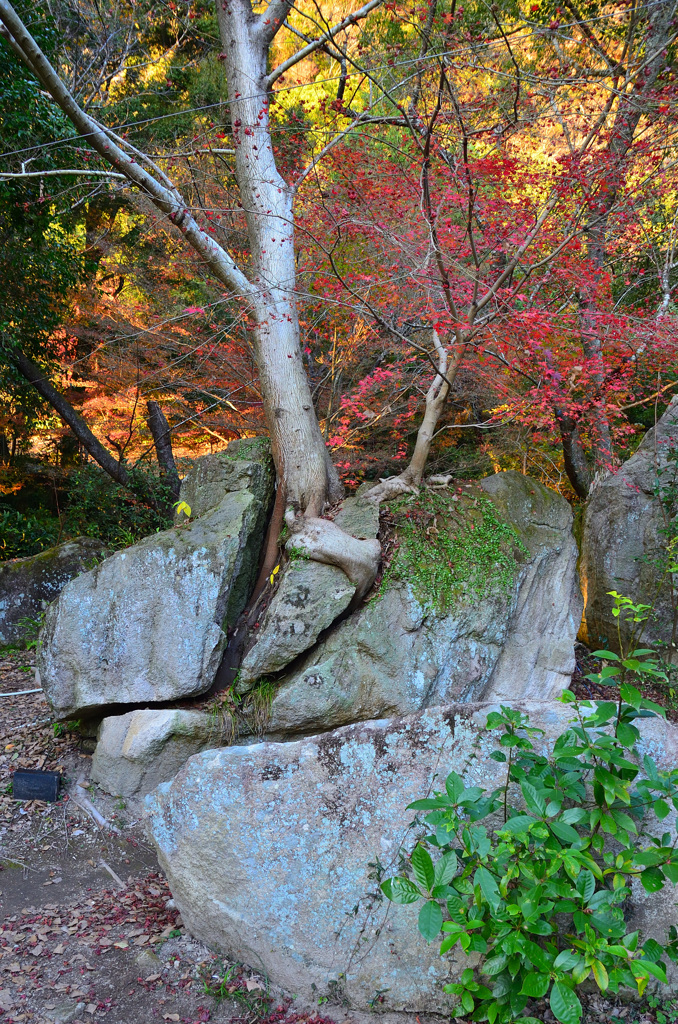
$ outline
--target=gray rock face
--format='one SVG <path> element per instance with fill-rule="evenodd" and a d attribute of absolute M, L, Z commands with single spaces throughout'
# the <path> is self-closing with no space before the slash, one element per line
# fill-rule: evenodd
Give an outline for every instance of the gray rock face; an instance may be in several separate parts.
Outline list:
<path fill-rule="evenodd" d="M 107 792 L 122 797 L 144 796 L 162 782 L 170 780 L 192 755 L 209 748 L 219 746 L 223 740 L 223 728 L 215 717 L 201 712 L 178 709 L 133 710 L 125 715 L 106 717 L 100 725 L 98 741 L 92 760 L 91 779 Z"/>
<path fill-rule="evenodd" d="M 444 613 L 422 608 L 407 584 L 391 586 L 340 624 L 309 653 L 301 667 L 281 679 L 271 705 L 267 735 L 280 739 L 362 720 L 414 713 L 424 708 L 458 701 L 504 697 L 512 699 L 552 699 L 568 685 L 574 666 L 574 642 L 581 619 L 582 601 L 576 572 L 577 550 L 572 533 L 572 513 L 566 500 L 530 478 L 510 471 L 482 480 L 482 486 L 523 541 L 530 554 L 521 565 L 511 595 L 500 594 L 480 599 L 460 599 Z"/>
<path fill-rule="evenodd" d="M 41 635 L 38 665 L 41 681 L 56 715 L 61 718 L 76 717 L 110 705 L 152 703 L 204 693 L 212 684 L 226 641 L 225 627 L 242 611 L 254 581 L 272 490 L 272 476 L 267 458 L 257 463 L 243 464 L 237 479 L 240 488 L 226 494 L 216 506 L 192 522 L 152 536 L 104 561 L 93 571 L 73 580 L 49 609 Z"/>
<path fill-rule="evenodd" d="M 568 502 L 533 479 L 514 472 L 497 474 L 482 481 L 481 485 L 515 529 L 530 553 L 514 592 L 505 641 L 482 693 L 482 698 L 488 700 L 548 700 L 558 696 L 569 684 L 575 666 L 574 644 L 581 620 L 583 603 L 577 570 L 578 551 L 572 532 L 573 515 Z"/>
<path fill-rule="evenodd" d="M 386 990 L 382 1009 L 443 1012 L 448 1008 L 440 986 L 469 964 L 461 952 L 445 959 L 416 932 L 416 911 L 381 901 L 373 866 L 379 861 L 386 877 L 398 872 L 399 851 L 410 852 L 416 837 L 407 827 L 413 815 L 405 809 L 408 802 L 428 795 L 435 778 L 441 781 L 452 768 L 465 776 L 467 784 L 492 789 L 502 784 L 506 768 L 489 758 L 496 741 L 484 728 L 487 712 L 498 705 L 484 703 L 433 708 L 402 719 L 362 723 L 291 743 L 267 743 L 205 752 L 192 758 L 171 783 L 163 784 L 145 800 L 151 833 L 185 924 L 195 936 L 237 960 L 245 960 L 289 991 L 309 998 L 326 994 L 344 997 L 357 1009 L 366 1009 L 377 992 Z M 573 715 L 565 705 L 527 702 L 514 705 L 530 714 L 531 724 L 544 730 L 544 752 Z M 660 720 L 643 723 L 647 749 L 665 766 L 672 764 L 678 750 L 675 727 Z M 651 914 L 643 904 L 647 934 L 663 939 L 667 925 L 678 919 L 670 891 Z"/>
<path fill-rule="evenodd" d="M 609 476 L 595 487 L 589 499 L 585 513 L 582 534 L 580 570 L 585 601 L 583 639 L 592 646 L 618 648 L 617 621 L 612 615 L 613 599 L 607 593 L 613 589 L 637 603 L 651 604 L 656 600 L 655 612 L 645 629 L 642 647 L 671 642 L 674 623 L 670 581 L 667 577 L 658 592 L 662 571 L 660 566 L 666 553 L 667 537 L 661 532 L 676 515 L 678 508 L 663 510 L 655 489 L 678 483 L 677 464 L 667 457 L 678 448 L 678 396 L 672 401 L 655 429 L 648 431 L 633 457 L 628 460 L 615 475 Z M 623 636 L 628 637 L 628 629 L 622 623 Z"/>
<path fill-rule="evenodd" d="M 29 557 L 0 562 L 0 644 L 7 644 L 20 639 L 25 629 L 19 624 L 22 618 L 37 619 L 73 577 L 92 568 L 97 560 L 105 556 L 106 552 L 101 542 L 90 538 L 77 538 Z"/>
<path fill-rule="evenodd" d="M 253 645 L 245 655 L 240 667 L 239 690 L 245 690 L 260 677 L 279 672 L 315 643 L 320 633 L 329 626 L 349 605 L 356 588 L 340 568 L 308 560 L 293 560 L 285 572 L 267 610 Z M 348 533 L 361 539 L 376 538 L 379 526 L 379 516 L 377 507 L 355 498 L 347 498 L 335 518 L 335 523 Z"/>
<path fill-rule="evenodd" d="M 182 481 L 180 498 L 190 506 L 192 518 L 201 516 L 218 505 L 226 494 L 239 490 L 252 490 L 256 493 L 272 487 L 272 465 L 270 457 L 270 441 L 264 437 L 237 439 L 230 442 L 224 451 L 196 459 Z M 184 512 L 175 514 L 175 525 L 187 521 Z"/>

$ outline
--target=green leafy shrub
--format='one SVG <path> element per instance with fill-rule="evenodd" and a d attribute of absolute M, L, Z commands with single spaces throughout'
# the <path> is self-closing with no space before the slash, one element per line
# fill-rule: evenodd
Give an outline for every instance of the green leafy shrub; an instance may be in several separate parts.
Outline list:
<path fill-rule="evenodd" d="M 426 814 L 412 824 L 426 828 L 409 859 L 409 872 L 381 883 L 383 892 L 393 903 L 423 903 L 419 912 L 419 931 L 430 943 L 442 933 L 441 956 L 459 944 L 465 954 L 482 954 L 480 968 L 464 970 L 459 981 L 445 985 L 445 991 L 460 997 L 455 1015 L 475 1021 L 540 1023 L 530 1012 L 534 1000 L 548 998 L 553 1015 L 563 1024 L 577 1024 L 583 1010 L 576 989 L 590 978 L 602 992 L 635 989 L 642 994 L 651 978 L 666 981 L 666 957 L 678 962 L 678 935 L 672 926 L 665 945 L 627 930 L 622 907 L 636 879 L 650 894 L 678 881 L 678 851 L 672 834 L 651 829 L 678 809 L 678 770 L 660 771 L 650 756 L 640 759 L 636 747 L 640 734 L 635 721 L 665 713 L 625 680 L 628 673 L 662 675 L 653 652 L 635 650 L 619 657 L 609 652 L 595 652 L 612 663 L 595 676 L 598 682 L 620 683 L 619 701 L 580 702 L 568 691 L 563 697 L 575 714 L 569 727 L 555 742 L 548 756 L 537 752 L 532 741 L 540 734 L 522 712 L 505 706 L 488 716 L 487 729 L 498 732 L 498 747 L 490 756 L 506 766 L 506 784 L 492 792 L 466 785 L 454 771 L 446 779 L 445 790 L 410 805 L 410 809 Z M 618 613 L 639 616 L 647 612 L 616 594 Z"/>
<path fill-rule="evenodd" d="M 71 477 L 65 521 L 68 535 L 94 537 L 113 547 L 127 546 L 151 533 L 168 528 L 172 524 L 171 507 L 172 497 L 168 485 L 159 478 L 135 469 L 131 469 L 132 488 L 124 488 L 114 482 L 96 466 L 89 465 L 75 472 Z"/>
<path fill-rule="evenodd" d="M 0 504 L 0 560 L 31 556 L 56 544 L 59 536 L 60 528 L 59 520 L 45 509 L 39 508 L 32 512 L 21 512 L 8 505 Z"/>

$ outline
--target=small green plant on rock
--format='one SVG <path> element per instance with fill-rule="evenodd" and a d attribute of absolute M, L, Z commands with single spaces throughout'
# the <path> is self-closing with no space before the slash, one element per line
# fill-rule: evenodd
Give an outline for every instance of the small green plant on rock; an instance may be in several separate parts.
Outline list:
<path fill-rule="evenodd" d="M 381 883 L 386 897 L 398 904 L 420 903 L 419 931 L 431 943 L 442 933 L 441 956 L 458 946 L 466 954 L 481 954 L 480 967 L 464 969 L 459 980 L 445 986 L 445 991 L 458 997 L 457 1016 L 475 1021 L 540 1023 L 531 1013 L 537 1000 L 546 999 L 560 1024 L 577 1024 L 583 1010 L 576 989 L 590 978 L 603 993 L 635 988 L 642 995 L 650 979 L 666 981 L 666 957 L 678 962 L 678 935 L 672 926 L 665 944 L 627 930 L 622 907 L 635 880 L 650 894 L 678 881 L 678 851 L 673 833 L 651 829 L 678 809 L 678 770 L 660 771 L 651 757 L 637 754 L 638 719 L 664 714 L 662 708 L 643 698 L 633 684 L 623 681 L 618 701 L 580 702 L 568 691 L 562 699 L 573 706 L 574 718 L 546 756 L 533 745 L 540 733 L 523 712 L 503 706 L 488 716 L 487 729 L 498 732 L 498 748 L 490 756 L 506 767 L 505 785 L 491 792 L 466 784 L 454 771 L 447 777 L 444 790 L 410 805 L 410 809 L 425 814 L 412 823 L 426 832 L 412 851 L 407 872 Z M 653 652 L 636 652 L 619 662 L 618 673 L 659 671 Z M 603 679 L 619 682 L 610 672 Z"/>
<path fill-rule="evenodd" d="M 494 503 L 484 495 L 463 494 L 459 495 L 427 489 L 417 496 L 407 496 L 391 502 L 389 508 L 397 533 L 398 545 L 384 576 L 383 587 L 391 581 L 406 581 L 411 585 L 415 596 L 422 604 L 444 612 L 457 598 L 483 598 L 494 593 L 508 594 L 518 573 L 518 558 L 529 553 L 513 528 L 501 518 Z"/>

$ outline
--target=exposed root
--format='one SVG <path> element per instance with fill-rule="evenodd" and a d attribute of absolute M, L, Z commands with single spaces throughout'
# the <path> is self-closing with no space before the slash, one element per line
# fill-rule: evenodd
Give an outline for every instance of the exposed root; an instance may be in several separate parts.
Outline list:
<path fill-rule="evenodd" d="M 454 478 L 452 474 L 438 474 L 436 475 L 431 475 L 426 481 L 426 485 L 433 488 L 442 488 L 449 487 Z"/>
<path fill-rule="evenodd" d="M 356 587 L 355 599 L 360 599 L 368 592 L 375 580 L 381 559 L 381 546 L 378 540 L 360 540 L 348 534 L 332 521 L 313 517 L 296 517 L 290 510 L 285 518 L 290 531 L 290 537 L 286 544 L 287 551 L 296 550 L 310 559 L 341 568 Z"/>
<path fill-rule="evenodd" d="M 379 483 L 370 489 L 365 496 L 365 500 L 375 504 L 379 504 L 392 499 L 406 493 L 416 494 L 419 490 L 418 486 L 409 481 L 405 473 L 398 476 L 387 478 L 382 478 Z"/>

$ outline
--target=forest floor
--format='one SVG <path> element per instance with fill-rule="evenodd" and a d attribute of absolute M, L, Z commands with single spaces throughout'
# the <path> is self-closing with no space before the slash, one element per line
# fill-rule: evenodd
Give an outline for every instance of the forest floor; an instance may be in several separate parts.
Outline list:
<path fill-rule="evenodd" d="M 90 799 L 116 831 L 101 828 L 73 799 L 76 782 L 88 788 L 92 742 L 53 725 L 42 692 L 0 699 L 0 1022 L 43 1024 L 150 1024 L 157 1022 L 257 1024 L 364 1024 L 366 1016 L 323 1006 L 322 1013 L 298 1006 L 267 989 L 266 980 L 241 965 L 228 964 L 186 933 L 142 823 L 122 802 L 90 787 Z M 590 996 L 584 1021 L 650 1024 L 678 1021 L 678 1006 L 664 1004 L 658 1013 L 645 1003 L 625 1005 Z M 15 801 L 9 793 L 12 774 L 19 767 L 60 771 L 64 783 L 57 803 Z M 34 688 L 33 652 L 0 652 L 0 695 Z M 554 1020 L 545 1007 L 543 1021 Z"/>

